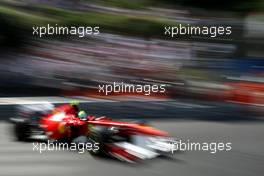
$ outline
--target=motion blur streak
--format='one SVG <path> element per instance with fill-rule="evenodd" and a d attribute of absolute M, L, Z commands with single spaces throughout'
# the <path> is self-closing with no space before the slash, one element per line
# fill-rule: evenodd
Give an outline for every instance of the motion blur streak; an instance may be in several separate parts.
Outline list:
<path fill-rule="evenodd" d="M 175 175 L 175 172 L 182 175 L 195 175 L 199 176 L 210 175 L 232 175 L 237 174 L 245 176 L 259 175 L 263 170 L 263 150 L 264 144 L 262 139 L 263 129 L 263 124 L 250 123 L 248 124 L 243 123 L 235 124 L 218 123 L 212 122 L 187 122 L 164 121 L 160 122 L 155 122 L 154 125 L 158 126 L 176 136 L 181 136 L 184 138 L 192 138 L 197 141 L 212 141 L 225 139 L 233 141 L 234 150 L 230 152 L 211 154 L 207 152 L 198 152 L 196 151 L 177 154 L 174 159 L 156 159 L 151 161 L 147 164 L 141 165 L 124 165 L 112 160 L 104 159 L 97 159 L 93 158 L 88 154 L 80 154 L 73 152 L 66 151 L 58 152 L 48 152 L 41 154 L 32 151 L 32 143 L 19 143 L 10 141 L 7 132 L 8 126 L 5 122 L 0 124 L 1 136 L 0 151 L 1 155 L 0 162 L 0 167 L 2 175 L 23 175 L 27 176 L 40 175 L 51 175 L 53 174 L 66 176 L 74 174 L 76 175 L 91 174 L 96 176 L 105 175 L 113 176 L 118 174 L 125 175 L 135 175 L 135 173 L 142 175 Z"/>
<path fill-rule="evenodd" d="M 264 43 L 263 2 L 259 0 L 205 0 L 201 1 L 193 0 L 132 0 L 0 0 L 0 7 L 0 138 L 0 175 L 86 175 L 173 175 L 242 175 L 259 176 L 263 171 L 263 147 L 264 87 Z M 13 117 L 18 104 L 34 104 L 49 102 L 56 104 L 67 103 L 74 99 L 80 100 L 84 109 L 90 114 L 109 116 L 115 118 L 136 118 L 153 121 L 158 127 L 168 131 L 175 137 L 197 141 L 219 142 L 223 140 L 232 142 L 232 152 L 211 154 L 196 151 L 176 154 L 174 159 L 161 160 L 157 159 L 134 167 L 107 159 L 98 159 L 85 155 L 79 155 L 73 152 L 54 152 L 43 155 L 32 152 L 31 144 L 11 141 L 6 120 Z M 180 24 L 184 26 L 229 27 L 233 30 L 229 36 L 210 37 L 202 35 L 181 35 L 174 38 L 164 35 L 164 27 L 176 26 Z M 113 85 L 116 82 L 137 85 L 166 85 L 166 92 L 147 95 L 136 93 L 113 93 L 106 96 L 98 93 L 98 85 Z M 81 26 L 97 26 L 101 29 L 99 35 L 86 35 L 80 38 L 76 35 L 47 35 L 40 37 L 32 35 L 32 27 L 48 26 L 71 26 L 77 28 Z"/>

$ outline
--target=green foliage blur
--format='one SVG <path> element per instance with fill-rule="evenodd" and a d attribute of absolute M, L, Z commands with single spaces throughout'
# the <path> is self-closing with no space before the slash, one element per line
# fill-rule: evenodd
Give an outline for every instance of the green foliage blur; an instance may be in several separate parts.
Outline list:
<path fill-rule="evenodd" d="M 0 34 L 1 38 L 0 44 L 3 45 L 15 43 L 19 43 L 20 40 L 13 42 L 14 39 L 20 39 L 25 42 L 27 37 L 32 37 L 32 26 L 41 26 L 49 24 L 54 24 L 70 26 L 72 25 L 81 26 L 99 26 L 103 33 L 104 32 L 118 33 L 128 35 L 132 35 L 144 37 L 159 37 L 162 31 L 164 26 L 177 24 L 177 21 L 173 21 L 168 19 L 149 15 L 122 14 L 114 13 L 110 13 L 106 11 L 82 10 L 77 10 L 73 8 L 66 8 L 54 7 L 50 5 L 43 5 L 37 3 L 32 5 L 29 3 L 25 5 L 17 5 L 15 0 L 4 0 L 0 2 L 0 27 L 1 25 Z M 91 3 L 106 8 L 116 8 L 129 9 L 130 11 L 137 10 L 150 10 L 149 7 L 157 7 L 173 9 L 198 8 L 209 10 L 230 11 L 241 15 L 251 12 L 262 11 L 264 6 L 264 0 L 217 0 L 213 1 L 209 0 L 165 0 L 161 1 L 155 0 L 132 0 L 134 1 L 126 0 L 72 0 L 73 4 L 76 4 L 82 7 L 82 3 Z"/>

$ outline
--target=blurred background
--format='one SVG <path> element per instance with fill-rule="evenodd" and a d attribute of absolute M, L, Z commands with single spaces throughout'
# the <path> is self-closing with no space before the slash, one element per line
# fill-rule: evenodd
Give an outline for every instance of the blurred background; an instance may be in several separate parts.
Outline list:
<path fill-rule="evenodd" d="M 89 112 L 100 115 L 106 115 L 121 118 L 144 118 L 189 120 L 189 119 L 214 121 L 213 124 L 207 122 L 195 124 L 188 122 L 180 125 L 175 123 L 157 123 L 164 128 L 176 135 L 180 134 L 186 137 L 209 135 L 208 139 L 216 140 L 223 136 L 236 142 L 238 151 L 229 155 L 219 155 L 220 159 L 216 161 L 198 154 L 199 162 L 204 163 L 198 166 L 190 164 L 198 159 L 188 156 L 186 160 L 191 166 L 185 165 L 180 161 L 179 171 L 188 175 L 192 174 L 191 167 L 196 174 L 205 175 L 205 170 L 209 169 L 207 173 L 224 175 L 261 175 L 263 162 L 263 136 L 264 94 L 264 0 L 162 0 L 31 0 L 0 0 L 0 88 L 1 120 L 12 114 L 12 104 L 19 104 L 21 100 L 32 101 L 42 100 L 46 97 L 58 97 L 56 101 L 61 103 L 68 101 L 67 97 L 79 98 L 83 100 L 93 100 L 89 105 Z M 170 38 L 164 35 L 164 27 L 178 24 L 187 24 L 199 26 L 232 26 L 232 34 L 229 38 L 225 37 L 212 38 L 200 36 L 183 36 L 175 38 Z M 129 94 L 105 96 L 98 94 L 98 84 L 110 84 L 114 82 L 122 82 L 134 84 L 166 84 L 166 94 L 154 94 L 147 96 L 136 94 Z M 40 38 L 32 35 L 32 26 L 47 26 L 47 24 L 62 26 L 100 26 L 100 35 L 81 38 L 73 36 L 50 36 Z M 219 120 L 236 122 L 247 121 L 240 126 L 214 123 Z M 163 172 L 174 175 L 173 164 L 154 165 L 158 168 L 164 166 L 169 171 Z M 143 170 L 141 174 L 162 175 L 159 169 L 151 173 L 151 167 Z M 133 169 L 114 165 L 122 173 L 132 174 Z M 4 155 L 4 159 L 0 161 L 7 169 L 13 166 L 6 163 L 10 155 Z M 4 175 L 23 175 L 17 171 L 7 170 Z M 105 174 L 106 170 L 96 171 L 90 168 L 90 172 L 95 175 Z M 79 168 L 83 163 L 78 163 L 75 168 L 79 169 L 79 175 L 86 171 Z M 109 162 L 104 163 L 98 162 L 104 166 L 110 168 Z M 252 121 L 263 124 L 259 126 L 252 125 Z M 32 164 L 40 159 L 33 159 L 27 163 Z M 248 143 L 244 144 L 244 136 L 248 138 Z M 64 159 L 71 153 L 60 156 Z M 66 169 L 69 175 L 75 173 Z M 28 170 L 22 165 L 20 169 Z M 16 152 L 19 147 L 13 146 Z M 61 166 L 57 171 L 65 169 Z M 36 168 L 32 174 L 38 173 Z M 11 159 L 9 164 L 15 163 Z M 110 174 L 117 174 L 111 170 Z M 51 172 L 48 168 L 45 173 Z M 99 103 L 102 99 L 107 101 Z M 1 124 L 3 130 L 6 126 Z M 78 156 L 72 156 L 77 160 Z M 83 155 L 83 161 L 87 162 Z"/>
<path fill-rule="evenodd" d="M 166 97 L 177 98 L 203 99 L 217 101 L 229 101 L 263 106 L 263 46 L 264 28 L 263 13 L 264 3 L 260 0 L 247 1 L 225 0 L 210 1 L 206 0 L 197 1 L 191 0 L 166 1 L 148 0 L 133 1 L 121 0 L 111 0 L 107 1 L 101 0 L 1 0 L 0 5 L 0 33 L 1 57 L 0 68 L 1 76 L 0 80 L 1 96 L 66 95 L 97 95 L 98 84 L 120 82 L 139 84 L 166 83 L 167 87 Z M 225 37 L 218 37 L 214 38 L 198 36 L 183 36 L 172 39 L 164 35 L 164 27 L 169 25 L 174 26 L 180 23 L 184 24 L 208 26 L 232 26 L 232 34 L 229 38 Z M 81 38 L 73 36 L 48 36 L 41 38 L 32 35 L 32 26 L 47 26 L 47 24 L 62 26 L 100 26 L 100 35 Z"/>

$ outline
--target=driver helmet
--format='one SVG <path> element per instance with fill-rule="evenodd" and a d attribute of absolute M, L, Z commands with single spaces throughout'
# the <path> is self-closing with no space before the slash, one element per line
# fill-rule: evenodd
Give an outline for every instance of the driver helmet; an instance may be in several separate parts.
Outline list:
<path fill-rule="evenodd" d="M 85 111 L 81 110 L 80 112 L 79 110 L 78 117 L 82 120 L 87 120 L 87 115 Z"/>

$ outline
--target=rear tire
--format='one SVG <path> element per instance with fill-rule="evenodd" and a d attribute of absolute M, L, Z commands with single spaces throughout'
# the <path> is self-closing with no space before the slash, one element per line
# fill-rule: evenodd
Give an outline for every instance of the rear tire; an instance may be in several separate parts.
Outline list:
<path fill-rule="evenodd" d="M 15 136 L 18 141 L 28 141 L 30 136 L 30 126 L 29 128 L 28 124 L 24 123 L 15 123 L 14 126 L 14 130 Z"/>

